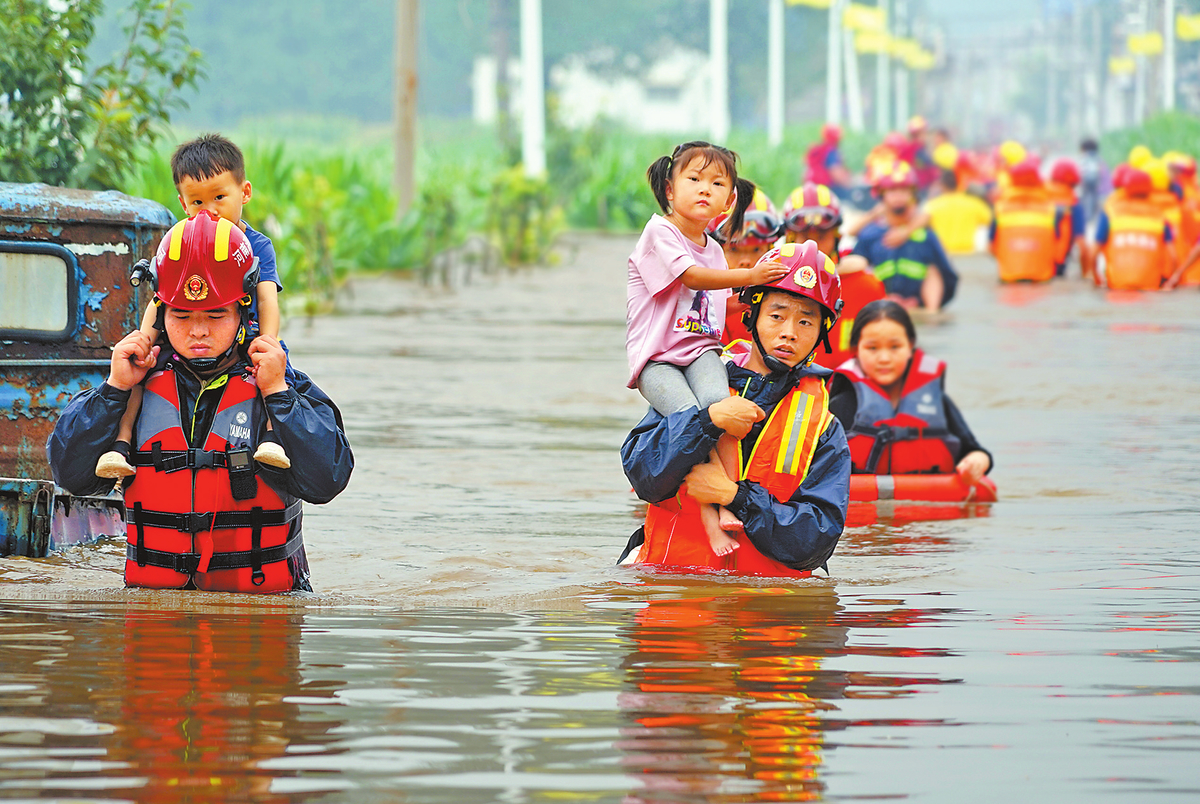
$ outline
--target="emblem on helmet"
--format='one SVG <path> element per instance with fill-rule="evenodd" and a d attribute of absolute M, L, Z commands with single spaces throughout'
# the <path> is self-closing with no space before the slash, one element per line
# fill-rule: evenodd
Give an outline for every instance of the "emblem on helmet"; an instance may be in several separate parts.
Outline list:
<path fill-rule="evenodd" d="M 803 265 L 797 275 L 797 283 L 801 288 L 811 289 L 816 285 L 817 277 L 815 270 L 811 266 Z"/>
<path fill-rule="evenodd" d="M 207 298 L 209 291 L 206 281 L 198 275 L 193 274 L 186 281 L 184 285 L 184 294 L 186 299 L 190 301 L 201 301 Z"/>

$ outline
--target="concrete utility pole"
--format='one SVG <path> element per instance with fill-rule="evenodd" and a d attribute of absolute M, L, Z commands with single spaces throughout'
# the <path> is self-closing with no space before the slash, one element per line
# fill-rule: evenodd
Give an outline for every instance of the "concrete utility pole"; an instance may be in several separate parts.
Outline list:
<path fill-rule="evenodd" d="M 901 131 L 906 131 L 909 114 L 909 72 L 905 64 L 897 63 L 895 73 L 895 129 Z M 906 38 L 909 33 L 907 0 L 894 0 L 895 20 L 893 27 L 894 35 L 898 38 Z"/>
<path fill-rule="evenodd" d="M 858 60 L 854 39 L 855 33 L 848 28 L 843 28 L 843 47 L 846 88 L 848 123 L 851 131 L 862 132 L 865 125 Z"/>
<path fill-rule="evenodd" d="M 875 114 L 877 131 L 881 134 L 889 133 L 890 111 L 890 56 L 885 46 L 880 51 L 877 57 L 877 68 L 875 92 Z M 881 10 L 884 17 L 884 30 L 885 34 L 891 31 L 891 17 L 888 0 L 878 0 L 878 6 Z"/>
<path fill-rule="evenodd" d="M 395 105 L 394 176 L 393 181 L 398 200 L 397 216 L 402 218 L 411 208 L 415 195 L 415 162 L 418 74 L 418 12 L 419 0 L 396 0 L 395 55 Z"/>
<path fill-rule="evenodd" d="M 1174 0 L 1164 0 L 1163 11 L 1164 18 L 1163 31 L 1164 44 L 1162 70 L 1163 76 L 1163 109 L 1168 110 L 1174 110 L 1176 103 L 1176 70 L 1175 55 L 1176 51 L 1175 40 L 1176 36 L 1175 27 L 1176 6 Z"/>
<path fill-rule="evenodd" d="M 712 105 L 711 136 L 714 143 L 724 146 L 729 135 L 731 124 L 730 118 L 729 99 L 728 22 L 728 0 L 710 0 L 710 58 L 712 95 L 709 101 Z"/>
<path fill-rule="evenodd" d="M 826 109 L 825 116 L 827 123 L 841 124 L 842 94 L 842 57 L 841 53 L 842 35 L 842 12 L 843 6 L 841 0 L 831 0 L 828 20 L 827 53 Z"/>
<path fill-rule="evenodd" d="M 768 33 L 768 76 L 767 99 L 767 122 L 768 144 L 774 147 L 779 146 L 783 141 L 785 109 L 784 73 L 785 16 L 784 11 L 784 0 L 769 0 Z"/>
<path fill-rule="evenodd" d="M 521 0 L 520 7 L 521 95 L 522 127 L 522 160 L 526 176 L 533 178 L 540 177 L 546 172 L 544 74 L 542 31 L 542 11 L 541 0 Z"/>

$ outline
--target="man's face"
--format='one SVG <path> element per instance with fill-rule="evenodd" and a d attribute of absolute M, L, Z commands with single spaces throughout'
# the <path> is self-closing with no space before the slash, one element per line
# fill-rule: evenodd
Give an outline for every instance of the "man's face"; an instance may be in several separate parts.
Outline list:
<path fill-rule="evenodd" d="M 732 269 L 751 269 L 765 253 L 770 250 L 773 244 L 754 238 L 747 237 L 731 243 L 725 243 L 723 247 L 728 267 Z"/>
<path fill-rule="evenodd" d="M 165 329 L 172 348 L 182 357 L 189 359 L 218 357 L 233 345 L 240 325 L 240 317 L 236 303 L 222 307 L 201 311 L 194 311 L 168 307 L 165 314 Z"/>
<path fill-rule="evenodd" d="M 816 346 L 820 335 L 822 307 L 813 300 L 784 292 L 775 291 L 767 294 L 762 301 L 756 324 L 756 330 L 764 352 L 791 367 L 798 365 Z"/>
<path fill-rule="evenodd" d="M 904 187 L 895 187 L 884 190 L 882 197 L 882 201 L 887 210 L 895 214 L 904 214 L 908 212 L 914 200 L 913 192 L 910 188 Z"/>
<path fill-rule="evenodd" d="M 808 240 L 816 242 L 820 251 L 828 256 L 836 262 L 839 256 L 836 252 L 836 246 L 839 234 L 838 229 L 821 229 L 814 227 L 810 227 L 797 232 L 788 229 L 787 236 L 787 242 L 794 243 L 802 243 Z"/>

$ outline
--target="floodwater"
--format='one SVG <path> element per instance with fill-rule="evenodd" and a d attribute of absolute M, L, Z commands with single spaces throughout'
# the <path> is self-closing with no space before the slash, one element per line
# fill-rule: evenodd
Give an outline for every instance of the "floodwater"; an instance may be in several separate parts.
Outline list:
<path fill-rule="evenodd" d="M 122 590 L 120 543 L 73 549 L 46 560 L 0 560 L 0 799 L 101 801 L 720 802 L 907 799 L 929 801 L 1194 801 L 1200 793 L 1200 575 L 1198 571 L 1200 294 L 1107 295 L 1075 280 L 1042 287 L 999 288 L 989 259 L 959 259 L 964 285 L 944 320 L 920 324 L 921 345 L 949 361 L 948 389 L 996 460 L 1001 502 L 962 518 L 904 523 L 902 516 L 847 531 L 825 577 L 779 585 L 761 580 L 659 576 L 612 566 L 639 513 L 619 466 L 617 447 L 644 407 L 624 385 L 624 263 L 632 238 L 571 237 L 558 266 L 482 276 L 452 290 L 382 279 L 357 281 L 341 315 L 289 323 L 292 358 L 341 404 L 358 463 L 350 488 L 328 507 L 309 507 L 304 524 L 317 595 L 270 598 Z"/>

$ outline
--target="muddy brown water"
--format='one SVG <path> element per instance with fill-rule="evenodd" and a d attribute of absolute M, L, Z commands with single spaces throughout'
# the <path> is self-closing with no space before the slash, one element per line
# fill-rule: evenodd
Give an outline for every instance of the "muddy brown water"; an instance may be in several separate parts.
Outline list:
<path fill-rule="evenodd" d="M 571 237 L 559 266 L 485 276 L 451 289 L 385 279 L 356 281 L 340 315 L 290 323 L 285 332 L 295 362 L 335 397 L 342 408 L 358 461 L 352 484 L 332 505 L 308 507 L 304 525 L 316 596 L 269 598 L 123 590 L 120 543 L 73 549 L 45 560 L 0 560 L 0 799 L 106 801 L 717 802 L 908 799 L 934 801 L 1193 801 L 1200 793 L 1200 682 L 1199 493 L 1200 293 L 1109 295 L 1072 280 L 1045 287 L 998 287 L 988 258 L 959 259 L 964 286 L 944 320 L 919 324 L 921 345 L 949 362 L 948 389 L 996 460 L 1001 502 L 971 517 L 906 523 L 893 519 L 845 533 L 828 577 L 793 583 L 656 576 L 612 566 L 639 513 L 619 466 L 617 446 L 644 409 L 637 393 L 625 390 L 623 279 L 632 238 Z"/>

